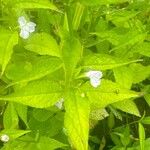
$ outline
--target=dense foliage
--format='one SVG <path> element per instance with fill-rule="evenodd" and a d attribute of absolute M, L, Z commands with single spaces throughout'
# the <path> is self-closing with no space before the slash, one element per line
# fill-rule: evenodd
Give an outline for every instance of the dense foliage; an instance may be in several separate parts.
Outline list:
<path fill-rule="evenodd" d="M 149 109 L 150 105 L 150 14 L 150 0 L 0 0 L 0 129 L 0 148 L 3 150 L 52 150 L 56 149 L 77 150 L 150 150 L 150 113 Z"/>

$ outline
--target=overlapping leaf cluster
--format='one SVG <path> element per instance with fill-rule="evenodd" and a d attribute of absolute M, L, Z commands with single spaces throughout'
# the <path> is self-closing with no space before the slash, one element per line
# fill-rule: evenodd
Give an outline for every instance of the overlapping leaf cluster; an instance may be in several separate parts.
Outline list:
<path fill-rule="evenodd" d="M 25 150 L 35 149 L 39 150 L 48 149 L 65 149 L 88 150 L 105 149 L 120 150 L 124 148 L 129 150 L 149 147 L 148 143 L 149 139 L 145 140 L 145 133 L 143 124 L 150 124 L 149 117 L 144 116 L 149 114 L 144 106 L 149 107 L 150 103 L 150 88 L 149 84 L 150 76 L 150 35 L 149 31 L 150 27 L 150 2 L 146 0 L 56 0 L 0 0 L 0 64 L 1 68 L 0 81 L 0 102 L 1 120 L 0 124 L 2 129 L 0 135 L 8 135 L 10 139 L 7 143 L 1 145 L 2 150 Z M 19 16 L 23 16 L 37 24 L 35 32 L 31 34 L 29 38 L 25 40 L 19 36 L 20 29 L 17 21 Z M 86 72 L 91 70 L 102 71 L 103 75 L 101 84 L 96 88 L 92 86 L 86 76 Z M 130 133 L 130 120 L 135 125 L 139 124 L 139 130 L 133 130 L 131 138 Z M 56 103 L 63 98 L 64 102 L 63 108 L 61 110 L 56 107 Z M 111 141 L 115 144 L 106 144 L 105 140 Z M 139 142 L 135 142 L 138 137 L 137 132 L 139 131 Z M 107 135 L 103 132 L 104 129 L 108 131 Z M 102 123 L 107 127 L 100 127 Z M 136 106 L 135 99 L 138 100 Z M 124 123 L 129 125 L 124 127 Z M 127 113 L 125 117 L 123 112 Z M 137 121 L 133 122 L 135 117 Z M 143 113 L 144 117 L 140 118 Z"/>

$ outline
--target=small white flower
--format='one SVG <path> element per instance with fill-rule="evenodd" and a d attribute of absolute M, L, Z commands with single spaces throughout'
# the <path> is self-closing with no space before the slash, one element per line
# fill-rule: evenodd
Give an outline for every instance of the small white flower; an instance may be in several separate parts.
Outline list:
<path fill-rule="evenodd" d="M 64 101 L 64 99 L 62 97 L 55 105 L 57 108 L 62 109 Z"/>
<path fill-rule="evenodd" d="M 96 88 L 97 87 L 100 85 L 102 76 L 103 75 L 101 71 L 91 71 L 93 70 L 90 71 L 86 73 L 86 77 L 90 78 L 90 82 L 92 86 Z"/>
<path fill-rule="evenodd" d="M 29 37 L 30 33 L 34 32 L 35 30 L 36 24 L 32 22 L 27 22 L 27 21 L 24 16 L 22 16 L 18 18 L 18 20 L 19 26 L 21 30 L 20 33 L 20 37 L 24 38 L 22 39 L 27 39 Z"/>
<path fill-rule="evenodd" d="M 0 139 L 2 142 L 8 142 L 10 138 L 9 137 L 9 136 L 5 134 L 1 136 Z"/>

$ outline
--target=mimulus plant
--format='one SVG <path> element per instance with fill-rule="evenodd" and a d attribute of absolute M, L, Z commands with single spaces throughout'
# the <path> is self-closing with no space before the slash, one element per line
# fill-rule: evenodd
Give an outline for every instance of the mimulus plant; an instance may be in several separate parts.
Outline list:
<path fill-rule="evenodd" d="M 150 0 L 50 0 L 1 0 L 0 5 L 0 97 L 0 150 L 28 150 L 32 149 L 39 150 L 54 150 L 58 149 L 65 150 L 120 150 L 125 149 L 148 150 L 150 146 L 150 137 L 147 136 L 150 131 L 147 125 L 150 124 L 150 114 L 148 104 L 150 107 L 150 19 Z"/>

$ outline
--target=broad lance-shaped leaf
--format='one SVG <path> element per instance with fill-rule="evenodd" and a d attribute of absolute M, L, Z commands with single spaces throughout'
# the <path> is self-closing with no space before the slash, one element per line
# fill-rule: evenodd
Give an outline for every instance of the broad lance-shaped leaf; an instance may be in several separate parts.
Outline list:
<path fill-rule="evenodd" d="M 130 89 L 132 85 L 133 81 L 133 73 L 130 68 L 129 66 L 121 66 L 123 67 L 114 68 L 113 70 L 116 82 L 122 87 L 127 88 L 125 89 Z"/>
<path fill-rule="evenodd" d="M 35 146 L 36 146 L 38 150 L 40 146 L 40 150 L 49 149 L 50 150 L 54 150 L 59 149 L 57 148 L 64 149 L 61 147 L 67 147 L 67 145 L 56 140 L 45 136 L 41 136 L 38 142 L 37 142 Z"/>
<path fill-rule="evenodd" d="M 24 122 L 27 127 L 28 127 L 28 115 L 27 117 L 28 113 L 28 107 L 25 105 L 23 105 L 19 103 L 14 103 L 14 106 L 16 110 L 17 114 L 22 121 Z"/>
<path fill-rule="evenodd" d="M 0 37 L 0 63 L 2 66 L 2 70 L 1 74 L 2 76 L 4 72 L 8 63 L 9 63 L 9 61 L 11 58 L 11 56 L 13 52 L 13 48 L 18 42 L 18 36 L 17 32 L 10 32 L 6 30 L 0 29 L 0 34 L 1 32 Z"/>
<path fill-rule="evenodd" d="M 5 150 L 9 148 L 9 150 L 14 149 L 14 146 L 16 150 L 34 150 L 32 149 L 39 150 L 43 150 L 45 149 L 50 150 L 63 149 L 67 149 L 64 147 L 68 147 L 69 146 L 61 142 L 54 139 L 50 138 L 47 136 L 39 136 L 38 140 L 34 140 L 36 139 L 29 134 L 26 135 L 21 137 L 20 137 L 17 139 L 10 142 L 9 142 L 3 146 L 3 150 Z"/>
<path fill-rule="evenodd" d="M 122 100 L 124 101 L 119 102 L 121 101 L 112 104 L 112 106 L 127 113 L 129 113 L 137 116 L 140 117 L 140 113 L 137 106 L 136 105 L 133 100 Z"/>
<path fill-rule="evenodd" d="M 0 100 L 12 101 L 15 102 L 30 106 L 32 107 L 43 108 L 49 107 L 55 104 L 61 97 L 62 88 L 61 87 L 59 83 L 57 82 L 46 80 L 36 80 L 38 81 L 33 81 L 29 83 L 24 87 L 20 88 L 16 88 L 18 89 L 13 93 L 12 94 L 1 97 L 0 96 Z"/>
<path fill-rule="evenodd" d="M 60 111 L 54 108 L 48 108 L 46 109 L 41 109 L 41 111 L 37 113 L 38 112 L 33 111 L 33 117 L 31 117 L 29 122 L 28 122 L 30 129 L 35 131 L 35 130 L 37 131 L 38 130 L 42 131 L 43 134 L 41 135 L 45 135 L 49 137 L 56 137 L 56 136 L 61 134 L 62 132 L 62 128 L 64 125 L 64 113 L 65 113 L 64 111 Z M 37 111 L 39 110 L 38 108 Z M 43 114 L 42 112 L 43 110 Z M 65 130 L 64 131 L 65 133 Z"/>
<path fill-rule="evenodd" d="M 137 124 L 139 125 L 139 129 L 137 130 L 139 130 L 139 134 L 140 146 L 141 150 L 145 150 L 145 137 L 146 139 L 145 135 L 145 131 L 144 127 L 141 123 Z"/>
<path fill-rule="evenodd" d="M 4 135 L 5 134 L 9 136 L 10 140 L 13 140 L 17 138 L 30 132 L 32 131 L 28 130 L 24 130 L 10 129 L 5 129 L 0 132 L 0 136 Z"/>
<path fill-rule="evenodd" d="M 102 80 L 102 82 L 100 86 L 96 88 L 93 88 L 88 82 L 81 86 L 80 90 L 84 93 L 86 94 L 90 101 L 94 106 L 99 108 L 103 108 L 110 104 L 127 99 L 131 98 L 135 98 L 140 96 L 140 93 L 126 89 L 120 87 L 118 84 L 108 80 Z"/>
<path fill-rule="evenodd" d="M 62 65 L 62 61 L 59 59 L 54 57 L 42 56 L 40 57 L 36 57 L 29 61 L 25 60 L 16 61 L 9 65 L 6 71 L 6 75 L 8 79 L 12 80 L 12 84 L 11 82 L 10 85 L 18 84 L 19 83 L 28 82 L 30 81 L 39 79 L 55 71 L 61 67 Z"/>
<path fill-rule="evenodd" d="M 48 0 L 37 0 L 39 1 L 35 0 L 37 1 L 33 0 L 14 0 L 16 1 L 12 2 L 12 6 L 16 8 L 23 9 L 49 9 L 57 11 L 59 11 L 55 5 Z"/>
<path fill-rule="evenodd" d="M 150 76 L 150 65 L 144 66 L 142 64 L 136 63 L 134 64 L 132 64 L 128 67 L 132 70 L 133 74 L 133 83 L 138 83 L 144 80 Z"/>
<path fill-rule="evenodd" d="M 60 50 L 58 45 L 55 39 L 50 35 L 46 33 L 38 33 L 34 34 L 31 38 L 29 38 L 26 45 L 25 46 L 26 49 L 30 51 L 32 51 L 41 55 L 47 55 L 60 57 Z"/>
<path fill-rule="evenodd" d="M 128 65 L 130 66 L 124 66 L 113 69 L 114 75 L 117 83 L 121 85 L 122 87 L 130 89 L 133 82 L 134 83 L 138 83 L 144 80 L 148 77 L 149 77 L 150 73 L 150 65 L 148 66 L 143 66 L 142 64 L 138 63 L 134 63 L 132 64 Z"/>
<path fill-rule="evenodd" d="M 143 43 L 138 45 L 134 47 L 132 51 L 135 51 L 133 52 L 138 53 L 145 56 L 150 57 L 150 43 L 148 42 L 143 42 Z"/>
<path fill-rule="evenodd" d="M 89 102 L 86 98 L 80 97 L 82 96 L 78 93 L 74 94 L 76 93 L 73 91 L 71 91 L 66 95 L 65 100 L 65 111 L 66 109 L 65 118 L 65 127 L 68 135 L 71 141 L 72 147 L 76 149 L 77 150 L 88 150 L 88 141 L 89 123 L 89 112 L 90 114 Z"/>
<path fill-rule="evenodd" d="M 109 41 L 110 42 L 117 47 L 114 47 L 111 51 L 121 48 L 122 48 L 129 45 L 134 45 L 144 40 L 146 36 L 146 33 L 137 31 L 137 30 L 122 29 L 118 27 L 106 31 L 93 33 L 94 34 L 104 39 Z"/>
<path fill-rule="evenodd" d="M 82 49 L 83 51 L 81 44 L 77 38 L 69 36 L 67 36 L 67 38 L 66 36 L 64 40 L 63 38 L 62 45 L 62 52 L 65 71 L 66 78 L 67 82 L 66 80 L 67 83 L 70 82 L 70 81 L 72 77 L 77 64 L 79 61 L 82 55 Z"/>
<path fill-rule="evenodd" d="M 5 129 L 11 129 L 19 127 L 18 126 L 19 120 L 18 115 L 15 108 L 14 103 L 10 102 L 9 102 L 6 109 L 5 110 L 3 117 L 3 124 Z"/>
<path fill-rule="evenodd" d="M 120 60 L 109 55 L 103 54 L 91 54 L 93 55 L 89 55 L 83 58 L 83 60 L 82 67 L 86 69 L 93 69 L 104 70 L 111 69 L 122 66 L 127 65 L 131 63 L 137 62 L 142 60 Z"/>

